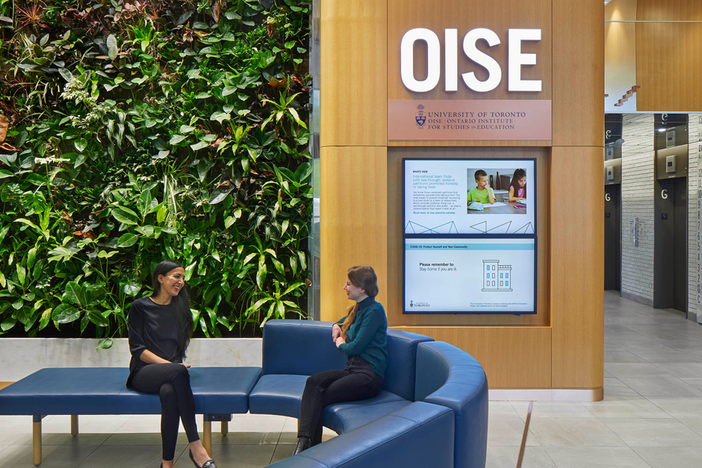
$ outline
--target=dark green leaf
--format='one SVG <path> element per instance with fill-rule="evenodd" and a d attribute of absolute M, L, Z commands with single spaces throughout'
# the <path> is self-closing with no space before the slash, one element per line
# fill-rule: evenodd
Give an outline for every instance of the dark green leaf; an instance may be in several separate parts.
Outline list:
<path fill-rule="evenodd" d="M 118 241 L 118 247 L 123 248 L 127 248 L 132 246 L 138 242 L 138 236 L 135 235 L 131 233 L 126 233 L 121 236 L 120 237 Z"/>
<path fill-rule="evenodd" d="M 73 322 L 80 317 L 80 312 L 74 307 L 68 304 L 61 304 L 53 310 L 52 315 L 52 320 L 60 324 L 64 324 Z"/>

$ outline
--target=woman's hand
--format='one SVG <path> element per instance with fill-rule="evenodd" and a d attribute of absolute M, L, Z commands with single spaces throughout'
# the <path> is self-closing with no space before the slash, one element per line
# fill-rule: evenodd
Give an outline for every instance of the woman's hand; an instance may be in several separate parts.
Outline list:
<path fill-rule="evenodd" d="M 346 342 L 344 338 L 340 336 L 336 338 L 335 343 L 337 347 L 338 348 L 341 344 L 345 344 Z"/>
<path fill-rule="evenodd" d="M 142 361 L 151 364 L 155 364 L 170 363 L 170 362 L 156 355 L 152 352 L 147 349 L 142 352 L 140 359 Z"/>
<path fill-rule="evenodd" d="M 335 323 L 332 328 L 332 338 L 335 343 L 337 339 L 338 339 L 341 334 L 341 327 L 337 324 Z"/>
<path fill-rule="evenodd" d="M 182 365 L 187 368 L 189 368 L 192 366 L 189 364 L 183 363 L 179 363 Z"/>

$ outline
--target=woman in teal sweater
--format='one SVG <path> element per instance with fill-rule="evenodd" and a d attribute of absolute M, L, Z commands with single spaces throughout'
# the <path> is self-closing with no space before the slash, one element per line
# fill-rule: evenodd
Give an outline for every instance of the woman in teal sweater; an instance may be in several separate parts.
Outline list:
<path fill-rule="evenodd" d="M 373 299 L 378 293 L 377 276 L 370 266 L 356 266 L 349 269 L 344 287 L 348 298 L 356 302 L 350 309 L 348 315 L 332 326 L 332 338 L 338 348 L 347 355 L 347 367 L 342 370 L 329 370 L 310 376 L 307 380 L 301 403 L 301 413 L 299 425 L 298 438 L 295 454 L 321 442 L 322 432 L 322 411 L 327 405 L 371 398 L 377 395 L 382 387 L 384 374 L 387 364 L 387 320 L 383 306 Z"/>

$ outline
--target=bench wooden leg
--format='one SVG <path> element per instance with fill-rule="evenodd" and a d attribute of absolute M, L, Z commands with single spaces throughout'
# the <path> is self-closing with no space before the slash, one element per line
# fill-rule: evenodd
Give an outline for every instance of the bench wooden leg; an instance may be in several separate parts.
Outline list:
<path fill-rule="evenodd" d="M 79 432 L 79 428 L 78 415 L 71 415 L 71 434 L 74 438 L 75 437 L 77 436 Z"/>
<path fill-rule="evenodd" d="M 228 434 L 228 421 L 221 421 L 221 433 L 224 437 L 225 436 Z"/>
<path fill-rule="evenodd" d="M 33 442 L 32 457 L 32 461 L 34 465 L 40 465 L 42 461 L 42 427 L 41 416 L 33 416 Z"/>
<path fill-rule="evenodd" d="M 212 441 L 211 432 L 211 421 L 205 420 L 203 423 L 203 445 L 207 452 L 211 454 Z"/>

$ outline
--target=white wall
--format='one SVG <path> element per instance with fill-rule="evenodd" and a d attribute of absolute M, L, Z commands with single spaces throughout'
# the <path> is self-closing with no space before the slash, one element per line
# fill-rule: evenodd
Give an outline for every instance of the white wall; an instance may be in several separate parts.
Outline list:
<path fill-rule="evenodd" d="M 701 146 L 702 114 L 690 114 L 688 128 L 689 141 L 688 164 L 688 188 L 689 192 L 688 203 L 688 260 L 688 317 L 699 321 L 702 317 L 702 305 L 698 299 L 698 286 L 702 290 L 702 267 L 700 273 L 700 277 L 698 281 L 698 263 L 697 259 L 698 235 L 700 235 L 700 244 L 702 244 L 702 231 L 698 223 L 698 191 L 701 190 L 699 172 L 698 156 Z"/>
<path fill-rule="evenodd" d="M 50 367 L 129 367 L 130 355 L 127 339 L 115 339 L 112 348 L 105 350 L 96 350 L 98 339 L 76 338 L 3 338 L 0 341 L 0 354 L 3 358 L 3 363 L 0 367 L 0 382 L 15 382 L 40 369 Z M 186 362 L 197 367 L 262 366 L 262 340 L 258 338 L 200 338 L 192 340 L 188 349 Z"/>

